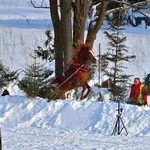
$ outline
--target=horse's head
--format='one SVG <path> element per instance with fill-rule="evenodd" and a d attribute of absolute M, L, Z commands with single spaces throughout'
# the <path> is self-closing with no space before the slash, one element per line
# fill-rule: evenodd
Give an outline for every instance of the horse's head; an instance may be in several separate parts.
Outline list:
<path fill-rule="evenodd" d="M 92 48 L 90 44 L 80 44 L 80 48 L 79 57 L 78 57 L 80 65 L 84 65 L 82 64 L 87 65 L 88 65 L 88 66 L 92 64 L 95 64 L 96 63 L 96 59 L 92 50 Z"/>

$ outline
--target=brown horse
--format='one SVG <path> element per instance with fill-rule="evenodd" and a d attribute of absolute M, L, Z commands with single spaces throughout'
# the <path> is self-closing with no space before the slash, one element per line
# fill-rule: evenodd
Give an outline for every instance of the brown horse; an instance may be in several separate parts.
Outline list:
<path fill-rule="evenodd" d="M 78 49 L 73 49 L 73 56 L 72 60 L 69 65 L 68 69 L 60 76 L 56 78 L 53 82 L 58 84 L 58 93 L 59 91 L 58 97 L 62 99 L 66 99 L 67 98 L 65 93 L 68 91 L 69 91 L 78 87 L 82 86 L 83 88 L 81 96 L 81 99 L 83 99 L 87 97 L 91 90 L 91 87 L 88 85 L 87 80 L 89 76 L 90 72 L 90 66 L 92 63 L 96 63 L 96 58 L 95 58 L 91 49 L 91 47 L 89 44 L 85 44 L 81 43 L 80 44 L 78 47 Z M 87 90 L 86 94 L 84 94 L 86 88 Z"/>

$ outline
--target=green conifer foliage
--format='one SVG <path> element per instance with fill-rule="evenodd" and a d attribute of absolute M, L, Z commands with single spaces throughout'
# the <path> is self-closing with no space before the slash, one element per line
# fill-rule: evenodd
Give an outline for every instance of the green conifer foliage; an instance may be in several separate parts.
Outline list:
<path fill-rule="evenodd" d="M 46 37 L 46 41 L 44 43 L 44 48 L 40 46 L 39 45 L 35 51 L 34 50 L 35 54 L 34 59 L 34 63 L 29 66 L 26 67 L 24 71 L 24 77 L 20 80 L 18 85 L 20 89 L 26 93 L 28 97 L 37 97 L 47 98 L 45 99 L 53 100 L 57 98 L 58 90 L 58 85 L 52 84 L 53 79 L 51 75 L 52 75 L 53 71 L 50 69 L 46 67 L 46 68 L 42 65 L 39 64 L 37 60 L 42 59 L 43 64 L 46 62 L 46 63 L 50 62 L 49 63 L 54 60 L 55 54 L 53 44 L 53 38 L 50 30 L 48 30 L 45 32 L 47 39 Z"/>
<path fill-rule="evenodd" d="M 18 76 L 17 71 L 10 71 L 10 69 L 9 68 L 4 66 L 1 60 L 0 62 L 0 88 L 1 88 L 8 85 L 9 83 L 10 82 L 16 79 L 17 79 Z"/>
<path fill-rule="evenodd" d="M 132 75 L 127 75 L 123 70 L 127 69 L 126 64 L 126 62 L 130 62 L 131 60 L 135 58 L 135 56 L 133 55 L 129 55 L 128 52 L 128 46 L 127 48 L 125 44 L 126 40 L 126 37 L 122 34 L 122 30 L 124 30 L 121 26 L 121 24 L 115 25 L 117 24 L 112 21 L 110 24 L 110 26 L 109 30 L 105 32 L 105 34 L 108 40 L 108 52 L 103 55 L 102 54 L 102 59 L 103 65 L 102 70 L 106 76 L 107 75 L 110 79 L 111 78 L 113 82 L 112 86 L 112 90 L 113 96 L 125 94 L 124 93 L 128 84 L 129 79 L 131 76 Z"/>
<path fill-rule="evenodd" d="M 53 98 L 52 95 L 53 95 L 52 85 L 55 90 L 54 85 L 51 84 L 51 80 L 52 80 L 51 76 L 53 72 L 53 71 L 47 68 L 43 68 L 45 67 L 36 62 L 36 58 L 37 59 L 35 56 L 35 62 L 29 66 L 24 70 L 24 77 L 19 81 L 18 85 L 20 89 L 26 93 L 28 97 L 37 97 L 49 98 L 47 99 Z"/>
<path fill-rule="evenodd" d="M 41 59 L 46 60 L 50 61 L 50 62 L 54 60 L 55 54 L 53 43 L 53 39 L 52 34 L 50 30 L 47 30 L 45 33 L 47 38 L 45 42 L 44 43 L 45 48 L 44 48 L 40 46 L 37 47 L 37 51 L 36 49 L 35 51 L 38 57 L 43 58 Z"/>

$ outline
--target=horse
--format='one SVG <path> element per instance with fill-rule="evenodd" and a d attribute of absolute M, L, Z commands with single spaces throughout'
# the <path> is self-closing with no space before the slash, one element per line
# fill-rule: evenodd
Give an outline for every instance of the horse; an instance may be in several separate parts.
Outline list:
<path fill-rule="evenodd" d="M 54 79 L 53 83 L 58 85 L 58 97 L 61 99 L 65 99 L 67 98 L 66 93 L 67 92 L 73 89 L 80 87 L 80 86 L 83 87 L 82 93 L 81 95 L 81 99 L 85 99 L 87 97 L 91 90 L 91 88 L 88 84 L 87 81 L 89 77 L 90 73 L 90 65 L 92 64 L 96 64 L 96 59 L 92 51 L 92 48 L 90 44 L 79 43 L 78 48 L 74 48 L 73 51 L 73 56 L 71 61 L 68 66 L 68 69 L 60 76 L 55 79 Z M 87 91 L 84 95 L 84 93 L 87 88 Z"/>

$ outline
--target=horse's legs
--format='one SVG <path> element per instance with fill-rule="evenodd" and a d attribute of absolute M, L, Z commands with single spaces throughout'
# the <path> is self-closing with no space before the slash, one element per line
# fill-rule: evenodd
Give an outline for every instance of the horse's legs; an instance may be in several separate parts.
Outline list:
<path fill-rule="evenodd" d="M 83 87 L 82 93 L 81 96 L 81 100 L 86 98 L 91 91 L 91 87 L 89 86 L 87 82 L 86 82 L 84 86 Z M 87 88 L 88 90 L 87 92 L 84 96 L 84 93 Z"/>

